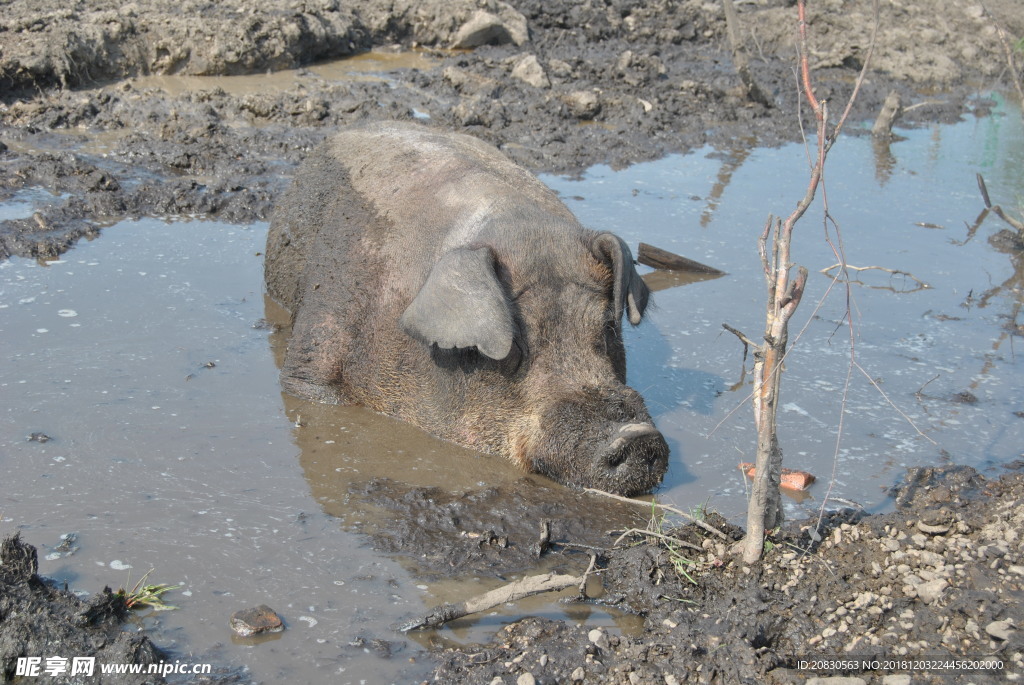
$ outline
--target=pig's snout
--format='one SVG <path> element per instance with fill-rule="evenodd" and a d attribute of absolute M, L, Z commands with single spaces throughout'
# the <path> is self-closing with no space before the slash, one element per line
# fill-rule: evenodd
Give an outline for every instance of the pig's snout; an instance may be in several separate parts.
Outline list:
<path fill-rule="evenodd" d="M 652 423 L 646 422 L 621 423 L 610 435 L 604 446 L 595 457 L 594 467 L 599 479 L 611 484 L 616 491 L 631 495 L 649 491 L 659 483 L 667 467 L 669 448 L 663 436 Z"/>

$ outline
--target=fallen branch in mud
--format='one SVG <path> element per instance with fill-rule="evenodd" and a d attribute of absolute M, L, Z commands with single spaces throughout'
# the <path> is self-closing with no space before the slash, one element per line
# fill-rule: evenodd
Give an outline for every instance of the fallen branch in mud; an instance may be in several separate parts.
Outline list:
<path fill-rule="evenodd" d="M 703 553 L 703 549 L 693 544 L 665 534 L 646 529 L 631 528 L 623 532 L 616 540 L 613 544 L 613 547 L 617 547 L 627 536 L 633 535 L 653 537 L 670 543 L 698 551 Z"/>
<path fill-rule="evenodd" d="M 930 289 L 930 285 L 924 282 L 909 272 L 901 270 L 878 266 L 866 266 L 860 267 L 848 264 L 837 263 L 820 270 L 821 273 L 833 278 L 840 278 L 832 275 L 832 270 L 837 269 L 860 272 L 871 270 L 876 270 L 895 275 L 903 276 L 909 278 L 918 284 L 918 287 L 910 291 L 899 291 L 902 292 L 915 292 L 919 290 Z"/>
<path fill-rule="evenodd" d="M 717 536 L 722 539 L 727 540 L 731 540 L 726 534 L 713 526 L 677 508 L 667 505 L 652 501 L 650 502 L 632 499 L 600 490 L 591 488 L 584 488 L 584 491 L 593 494 L 609 497 L 616 500 L 646 507 L 654 506 L 662 509 L 682 516 L 706 531 Z"/>
<path fill-rule="evenodd" d="M 526 577 L 459 603 L 445 603 L 435 608 L 431 613 L 424 617 L 406 624 L 400 627 L 401 632 L 420 629 L 435 628 L 453 620 L 484 611 L 503 604 L 516 601 L 532 595 L 561 590 L 575 586 L 580 588 L 584 587 L 587 577 L 595 565 L 592 560 L 590 569 L 583 576 L 550 573 Z"/>

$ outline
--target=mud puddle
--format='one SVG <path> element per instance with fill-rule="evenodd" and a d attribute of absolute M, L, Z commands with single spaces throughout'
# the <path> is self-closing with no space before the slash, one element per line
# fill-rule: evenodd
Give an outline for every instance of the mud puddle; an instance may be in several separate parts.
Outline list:
<path fill-rule="evenodd" d="M 797 228 L 793 258 L 811 272 L 808 289 L 790 331 L 803 331 L 787 363 L 780 416 L 781 439 L 788 466 L 812 472 L 819 480 L 802 503 L 789 499 L 787 517 L 800 518 L 820 504 L 835 473 L 831 496 L 855 501 L 873 513 L 892 508 L 885 492 L 907 467 L 959 463 L 984 469 L 1020 458 L 1024 437 L 1020 312 L 1024 297 L 1024 259 L 1019 250 L 995 248 L 988 239 L 1008 227 L 990 216 L 973 235 L 968 229 L 983 208 L 974 175 L 983 174 L 996 201 L 1019 209 L 1024 188 L 1019 171 L 1024 165 L 1024 135 L 1019 108 L 1003 103 L 990 116 L 907 131 L 887 150 L 875 150 L 869 137 L 841 139 L 830 155 L 826 181 L 831 212 L 839 224 L 848 264 L 873 268 L 852 273 L 851 297 L 857 363 L 844 396 L 850 356 L 844 284 L 839 283 L 819 308 L 832 279 L 819 271 L 838 261 L 825 239 L 820 201 Z M 806 154 L 800 144 L 760 150 L 739 144 L 731 150 L 705 150 L 615 171 L 594 166 L 578 180 L 546 176 L 584 223 L 618 232 L 631 244 L 646 241 L 727 271 L 727 276 L 658 291 L 652 320 L 629 338 L 630 384 L 641 391 L 672 448 L 672 462 L 659 498 L 687 508 L 703 503 L 735 519 L 745 510 L 745 484 L 736 464 L 753 460 L 750 359 L 744 367 L 742 343 L 720 327 L 727 322 L 756 340 L 763 330 L 765 289 L 756 244 L 769 212 L 785 214 L 795 205 L 807 179 Z M 836 447 L 840 418 L 844 431 Z"/>
<path fill-rule="evenodd" d="M 430 57 L 429 52 L 414 50 L 394 50 L 376 49 L 350 57 L 316 64 L 300 69 L 291 69 L 268 72 L 264 74 L 247 74 L 227 76 L 155 75 L 128 80 L 137 89 L 157 88 L 172 96 L 219 89 L 233 96 L 287 92 L 308 79 L 316 79 L 325 82 L 381 81 L 387 83 L 391 81 L 389 73 L 398 70 L 429 70 L 437 66 L 439 61 Z"/>
<path fill-rule="evenodd" d="M 448 492 L 519 482 L 523 475 L 506 463 L 435 441 L 410 427 L 360 409 L 320 407 L 281 397 L 274 357 L 281 336 L 264 318 L 277 314 L 262 298 L 262 251 L 267 226 L 242 227 L 203 221 L 165 222 L 150 219 L 108 227 L 100 240 L 82 241 L 59 260 L 42 263 L 16 258 L 0 263 L 0 326 L 4 363 L 0 374 L 3 488 L 0 498 L 0 533 L 19 531 L 40 548 L 41 573 L 81 592 L 97 593 L 106 584 L 132 585 L 152 568 L 151 582 L 182 585 L 166 598 L 180 610 L 142 615 L 137 623 L 179 660 L 244 668 L 258 682 L 406 682 L 431 670 L 420 644 L 393 631 L 391 626 L 438 604 L 502 584 L 492 576 L 440 581 L 410 572 L 410 562 L 373 551 L 359 530 L 393 528 L 389 510 L 364 503 L 357 490 L 382 479 L 404 489 L 443 487 Z M 546 598 L 521 608 L 459 622 L 442 632 L 417 635 L 424 645 L 482 641 L 523 610 L 623 633 L 639 631 L 637 618 L 597 607 L 563 607 Z M 289 629 L 267 638 L 233 638 L 226 622 L 234 610 L 267 603 L 282 615 Z M 2 207 L 12 217 L 28 216 L 48 199 L 44 194 L 21 193 Z M 558 486 L 538 481 L 530 486 L 560 497 Z M 58 548 L 67 533 L 76 534 L 71 550 Z"/>
<path fill-rule="evenodd" d="M 0 319 L 4 489 L 0 501 L 3 533 L 18 529 L 41 550 L 41 573 L 92 593 L 117 580 L 129 585 L 154 567 L 153 581 L 183 584 L 168 600 L 182 609 L 140 617 L 155 642 L 183 658 L 245 666 L 255 681 L 406 681 L 430 671 L 421 647 L 478 642 L 517 616 L 535 614 L 632 635 L 642 624 L 635 618 L 594 605 L 567 607 L 545 597 L 407 639 L 391 627 L 437 604 L 488 590 L 523 570 L 495 570 L 509 559 L 504 549 L 466 545 L 478 560 L 452 574 L 446 557 L 425 561 L 431 545 L 478 540 L 494 525 L 517 525 L 510 549 L 525 547 L 543 517 L 569 522 L 559 538 L 569 542 L 622 522 L 592 519 L 594 506 L 541 479 L 526 479 L 506 463 L 432 440 L 417 430 L 359 409 L 323 407 L 281 396 L 274 355 L 281 352 L 284 332 L 272 327 L 282 314 L 263 301 L 261 256 L 266 226 L 150 220 L 117 224 L 47 265 L 15 258 L 0 265 Z M 1024 145 L 1019 112 L 1007 106 L 987 117 L 910 132 L 880 157 L 866 138 L 845 138 L 834 148 L 828 183 L 832 212 L 841 223 L 849 264 L 905 270 L 929 285 L 872 269 L 853 286 L 859 362 L 897 407 L 937 444 L 920 436 L 857 370 L 853 375 L 832 496 L 855 500 L 874 512 L 889 507 L 884 491 L 910 466 L 957 462 L 984 469 L 1022 456 L 1024 393 L 1014 347 L 1021 299 L 1021 257 L 992 248 L 987 239 L 1003 227 L 990 217 L 972 237 L 966 229 L 981 208 L 973 173 L 983 172 L 994 200 L 1011 208 L 1024 191 L 1019 176 Z M 630 335 L 630 383 L 643 392 L 674 452 L 661 498 L 689 509 L 705 503 L 733 517 L 742 512 L 744 484 L 734 465 L 749 458 L 753 437 L 748 406 L 738 407 L 750 391 L 739 342 L 719 328 L 724 321 L 756 337 L 764 300 L 755 241 L 768 212 L 791 208 L 805 171 L 802 148 L 702 150 L 617 171 L 597 166 L 577 180 L 546 176 L 586 224 L 661 246 L 724 269 L 729 276 L 659 291 L 652 320 Z M 817 271 L 835 262 L 814 212 L 800 225 L 796 258 L 813 273 L 795 328 L 811 319 L 790 361 L 783 391 L 782 438 L 788 464 L 820 477 L 804 504 L 789 503 L 791 518 L 822 502 L 831 472 L 848 355 L 841 289 L 815 311 L 831 280 Z M 234 610 L 266 602 L 283 615 L 289 630 L 261 641 L 231 639 L 226 619 Z M 27 217 L 55 197 L 22 191 L 0 207 L 5 218 Z M 545 566 L 579 569 L 580 554 L 547 556 Z M 77 532 L 77 551 L 69 557 L 54 549 L 66 533 Z M 372 550 L 363 532 L 376 532 L 382 552 Z M 415 540 L 416 526 L 439 535 Z M 403 530 L 389 546 L 379 534 Z"/>

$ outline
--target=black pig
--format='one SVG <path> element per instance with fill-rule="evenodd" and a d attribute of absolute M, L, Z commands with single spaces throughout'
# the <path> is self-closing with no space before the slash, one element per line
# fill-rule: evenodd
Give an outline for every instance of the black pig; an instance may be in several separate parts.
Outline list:
<path fill-rule="evenodd" d="M 626 368 L 622 334 L 623 312 L 634 326 L 640 323 L 650 294 L 634 267 L 630 250 L 618 236 L 585 229 L 551 190 L 489 145 L 466 135 L 444 133 L 414 124 L 384 123 L 340 132 L 311 154 L 275 211 L 268 238 L 265 271 L 268 294 L 292 312 L 293 329 L 282 372 L 283 387 L 293 395 L 328 403 L 357 403 L 408 421 L 439 437 L 476 450 L 503 455 L 523 467 L 571 485 L 593 487 L 627 495 L 646 493 L 661 482 L 668 460 L 668 445 L 653 424 L 640 394 L 625 385 Z"/>

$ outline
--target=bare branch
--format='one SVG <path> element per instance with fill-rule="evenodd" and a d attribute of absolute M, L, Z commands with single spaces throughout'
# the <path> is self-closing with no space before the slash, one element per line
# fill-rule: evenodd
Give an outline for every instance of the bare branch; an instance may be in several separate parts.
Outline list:
<path fill-rule="evenodd" d="M 919 287 L 910 292 L 931 288 L 931 286 L 918 278 L 911 273 L 906 271 L 878 266 L 856 266 L 848 264 L 837 263 L 820 270 L 820 272 L 832 278 L 839 280 L 841 276 L 830 273 L 835 269 L 840 269 L 846 271 L 864 272 L 870 270 L 876 270 L 895 275 L 903 276 L 911 279 L 919 285 Z M 847 279 L 846 282 L 852 282 Z"/>
<path fill-rule="evenodd" d="M 680 540 L 674 537 L 663 534 L 658 532 L 645 529 L 632 528 L 623 532 L 616 540 L 613 544 L 613 548 L 617 546 L 627 537 L 631 535 L 636 535 L 652 537 L 662 540 L 670 544 L 677 545 L 698 551 L 703 553 L 703 549 L 691 543 Z"/>
<path fill-rule="evenodd" d="M 977 173 L 977 180 L 986 208 L 990 210 L 1024 236 L 1024 222 L 1009 216 L 1004 211 L 999 205 L 992 205 L 989 196 L 985 182 L 981 174 Z"/>
<path fill-rule="evenodd" d="M 558 591 L 574 586 L 581 587 L 586 583 L 586 576 L 562 575 L 548 573 L 523 578 L 460 603 L 454 604 L 447 603 L 437 607 L 427 616 L 401 626 L 400 631 L 405 632 L 412 630 L 438 627 L 450 621 L 483 611 L 536 594 Z"/>
<path fill-rule="evenodd" d="M 654 506 L 681 516 L 689 520 L 706 531 L 717 536 L 722 539 L 728 540 L 729 538 L 725 533 L 705 522 L 675 507 L 663 504 L 653 501 L 645 501 L 633 499 L 596 489 L 590 488 L 584 488 L 584 492 L 604 496 L 620 501 L 646 507 Z"/>
<path fill-rule="evenodd" d="M 736 336 L 744 345 L 744 358 L 745 360 L 749 348 L 753 348 L 755 351 L 760 350 L 760 346 L 745 335 L 742 332 L 727 324 L 723 323 L 722 327 L 729 332 Z"/>

